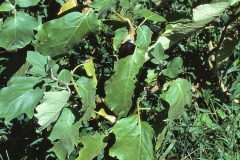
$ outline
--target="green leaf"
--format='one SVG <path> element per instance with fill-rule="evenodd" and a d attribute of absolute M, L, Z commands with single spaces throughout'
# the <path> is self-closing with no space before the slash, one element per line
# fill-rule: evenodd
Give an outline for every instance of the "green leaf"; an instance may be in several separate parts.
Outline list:
<path fill-rule="evenodd" d="M 80 142 L 85 146 L 80 150 L 79 155 L 77 158 L 77 160 L 91 160 L 98 155 L 104 153 L 104 148 L 107 146 L 106 135 L 95 132 L 96 133 L 92 136 L 89 135 L 85 136 L 82 137 L 79 142 Z"/>
<path fill-rule="evenodd" d="M 0 90 L 0 118 L 5 118 L 6 122 L 11 120 L 17 116 L 23 113 L 27 113 L 25 114 L 31 119 L 34 113 L 34 109 L 39 101 L 42 97 L 44 90 L 42 87 L 38 88 L 37 83 L 39 82 L 39 78 L 33 77 L 16 77 L 18 76 L 14 77 L 10 80 L 12 84 L 11 86 L 7 87 L 4 88 Z"/>
<path fill-rule="evenodd" d="M 183 65 L 183 61 L 181 57 L 177 57 L 175 58 L 169 62 L 168 61 L 167 69 L 162 70 L 162 73 L 167 76 L 171 78 L 175 78 L 178 74 L 183 72 L 182 65 Z"/>
<path fill-rule="evenodd" d="M 25 13 L 21 11 L 17 12 L 16 12 L 14 17 L 10 17 L 5 20 L 0 30 L 0 47 L 2 47 L 6 49 L 7 50 L 13 50 L 24 47 L 31 42 L 32 39 L 33 41 L 33 29 L 37 28 L 37 27 L 39 24 L 39 22 L 37 21 L 32 17 Z"/>
<path fill-rule="evenodd" d="M 190 23 L 179 23 L 175 25 L 172 25 L 173 29 L 170 36 L 167 37 L 163 36 L 159 36 L 159 37 L 156 43 L 161 43 L 165 51 L 167 49 L 176 43 L 180 40 L 183 39 L 190 34 L 199 29 L 203 27 L 215 18 L 229 7 L 229 3 L 225 2 L 218 2 L 220 3 L 206 4 L 200 5 L 193 9 L 193 16 L 194 22 Z M 165 34 L 169 34 L 169 31 L 166 31 Z"/>
<path fill-rule="evenodd" d="M 0 12 L 8 12 L 14 9 L 15 7 L 9 2 L 3 2 L 0 6 Z"/>
<path fill-rule="evenodd" d="M 116 137 L 116 141 L 112 147 L 111 147 L 109 152 L 110 156 L 114 157 L 115 156 L 120 160 L 131 160 L 135 159 L 144 160 L 151 160 L 156 159 L 152 141 L 153 140 L 154 132 L 147 122 L 143 122 L 139 121 L 139 119 L 138 115 L 134 115 L 129 117 L 121 119 L 113 128 L 113 133 L 114 133 Z"/>
<path fill-rule="evenodd" d="M 170 108 L 168 112 L 168 117 L 170 121 L 170 122 L 178 115 L 184 112 L 184 106 L 187 105 L 191 104 L 192 95 L 191 90 L 191 84 L 185 79 L 178 78 L 177 80 L 173 80 L 171 84 L 169 89 L 168 89 L 166 97 L 166 101 L 170 104 Z"/>
<path fill-rule="evenodd" d="M 57 79 L 64 83 L 69 83 L 71 79 L 72 75 L 71 72 L 65 69 L 61 70 L 62 71 L 59 73 L 57 78 L 59 78 Z"/>
<path fill-rule="evenodd" d="M 67 158 L 71 153 L 78 142 L 79 128 L 80 124 L 78 122 L 74 124 L 73 124 L 75 120 L 75 117 L 70 109 L 66 108 L 64 108 L 58 120 L 54 126 L 53 127 L 51 133 L 48 138 L 51 140 L 54 146 L 49 150 L 47 151 L 49 152 L 53 151 L 60 160 L 67 159 Z"/>
<path fill-rule="evenodd" d="M 152 56 L 154 57 L 151 61 L 152 63 L 157 64 L 164 64 L 165 61 L 163 61 L 169 57 L 169 56 L 165 54 L 164 55 L 164 50 L 161 44 L 159 42 L 155 47 L 153 51 L 152 53 L 151 51 Z"/>
<path fill-rule="evenodd" d="M 145 82 L 147 82 L 147 84 L 150 84 L 153 80 L 153 79 L 157 77 L 158 73 L 158 71 L 157 73 L 155 69 L 148 69 L 147 72 L 147 79 L 146 77 Z"/>
<path fill-rule="evenodd" d="M 30 71 L 31 73 L 32 74 L 36 76 L 45 76 L 47 71 L 46 66 L 46 65 L 48 62 L 48 57 L 46 56 L 44 56 L 37 52 L 29 51 L 27 53 L 27 59 L 26 57 L 27 63 L 28 61 L 31 65 L 32 63 L 32 67 Z"/>
<path fill-rule="evenodd" d="M 38 37 L 39 44 L 36 45 L 36 49 L 41 53 L 44 55 L 48 55 L 52 57 L 62 55 L 60 54 L 65 54 L 71 49 L 80 43 L 88 34 L 96 32 L 98 30 L 99 24 L 98 20 L 95 15 L 95 14 L 91 8 L 86 14 L 84 14 L 77 12 L 73 12 L 66 15 L 62 17 L 45 23 L 40 31 Z"/>
<path fill-rule="evenodd" d="M 78 90 L 81 96 L 83 105 L 82 108 L 85 110 L 89 105 L 94 106 L 95 104 L 95 98 L 96 88 L 94 82 L 92 80 L 85 77 L 80 77 L 76 82 L 76 83 L 78 86 Z"/>
<path fill-rule="evenodd" d="M 122 114 L 123 116 L 127 115 L 128 112 L 132 105 L 132 99 L 133 93 L 135 88 L 136 76 L 138 73 L 144 62 L 144 51 L 140 50 L 141 49 L 136 48 L 134 54 L 121 59 L 120 60 L 115 62 L 114 67 L 115 74 L 105 83 L 105 90 L 106 92 L 105 103 L 108 107 L 110 109 L 117 115 Z"/>
<path fill-rule="evenodd" d="M 193 19 L 195 22 L 198 21 L 202 23 L 208 21 L 208 22 L 215 18 L 217 16 L 221 13 L 225 11 L 226 8 L 230 6 L 230 3 L 226 2 L 217 2 L 219 3 L 205 4 L 197 6 L 194 10 L 193 8 Z"/>
<path fill-rule="evenodd" d="M 130 1 L 128 0 L 120 0 L 120 6 L 121 6 L 125 9 L 129 9 L 130 5 Z"/>
<path fill-rule="evenodd" d="M 93 81 L 95 87 L 97 84 L 97 80 L 95 71 L 94 64 L 92 58 L 90 58 L 87 62 L 83 64 L 85 70 L 88 76 L 91 76 Z"/>
<path fill-rule="evenodd" d="M 147 50 L 149 46 L 149 45 L 151 42 L 152 31 L 150 30 L 148 26 L 143 25 L 142 27 L 141 25 L 141 27 L 137 29 L 137 37 L 136 44 L 139 48 L 143 50 Z"/>
<path fill-rule="evenodd" d="M 221 118 L 224 119 L 227 117 L 225 113 L 223 113 L 225 112 L 219 109 L 216 110 L 216 111 Z"/>
<path fill-rule="evenodd" d="M 163 17 L 149 10 L 144 9 L 140 11 L 140 14 L 146 19 L 158 22 L 163 22 L 167 20 Z"/>
<path fill-rule="evenodd" d="M 39 132 L 46 128 L 51 123 L 56 121 L 62 109 L 67 102 L 67 99 L 68 101 L 70 95 L 68 91 L 64 90 L 60 91 L 46 92 L 45 91 L 42 104 L 38 105 L 36 108 L 37 114 L 33 115 L 37 118 L 38 118 L 38 124 L 42 127 L 38 128 L 37 132 Z"/>
<path fill-rule="evenodd" d="M 112 8 L 115 8 L 116 4 L 119 1 L 117 0 L 94 0 L 94 2 L 90 4 L 90 6 L 97 9 L 98 11 L 98 17 L 101 17 L 102 18 L 106 16 L 107 12 L 112 10 Z"/>
<path fill-rule="evenodd" d="M 117 51 L 121 44 L 128 34 L 128 30 L 124 27 L 125 28 L 120 28 L 115 31 L 115 35 L 113 41 L 113 47 L 115 51 Z"/>
<path fill-rule="evenodd" d="M 28 7 L 37 5 L 37 3 L 41 0 L 15 0 L 15 3 L 21 7 Z"/>

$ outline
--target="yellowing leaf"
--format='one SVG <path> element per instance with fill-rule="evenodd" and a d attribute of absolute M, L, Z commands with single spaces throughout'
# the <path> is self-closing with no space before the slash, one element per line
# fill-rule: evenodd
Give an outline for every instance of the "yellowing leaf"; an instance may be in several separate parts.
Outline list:
<path fill-rule="evenodd" d="M 65 11 L 66 11 L 76 6 L 77 6 L 77 1 L 75 0 L 69 0 L 64 4 L 63 5 L 58 13 L 58 15 L 59 15 Z"/>

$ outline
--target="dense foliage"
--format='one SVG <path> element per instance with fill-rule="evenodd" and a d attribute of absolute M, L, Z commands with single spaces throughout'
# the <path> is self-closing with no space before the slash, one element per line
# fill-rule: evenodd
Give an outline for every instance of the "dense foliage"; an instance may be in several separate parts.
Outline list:
<path fill-rule="evenodd" d="M 240 24 L 240 0 L 234 0 L 178 0 L 174 1 L 166 0 L 85 0 L 6 0 L 0 4 L 0 139 L 0 159 L 76 159 L 80 160 L 103 159 L 138 160 L 160 159 L 240 159 L 240 107 L 239 103 L 240 93 L 240 44 L 239 40 Z"/>

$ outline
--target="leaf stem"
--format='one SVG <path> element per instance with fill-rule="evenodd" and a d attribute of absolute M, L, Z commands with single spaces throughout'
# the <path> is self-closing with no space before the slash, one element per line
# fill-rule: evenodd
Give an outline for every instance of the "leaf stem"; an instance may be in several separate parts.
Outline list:
<path fill-rule="evenodd" d="M 136 34 L 135 29 L 133 25 L 129 19 L 122 16 L 121 14 L 117 13 L 118 12 L 114 9 L 111 11 L 116 14 L 121 20 L 128 23 L 129 27 L 129 34 L 131 39 L 134 40 L 134 35 Z"/>
<path fill-rule="evenodd" d="M 147 20 L 148 19 L 145 19 L 139 24 L 138 28 L 142 26 Z"/>
<path fill-rule="evenodd" d="M 79 97 L 81 97 L 81 96 L 76 83 L 74 78 L 73 77 L 72 75 L 71 79 L 71 81 Z M 83 65 L 84 64 L 81 64 L 77 66 L 71 71 L 72 74 L 73 75 L 76 70 L 77 69 Z"/>

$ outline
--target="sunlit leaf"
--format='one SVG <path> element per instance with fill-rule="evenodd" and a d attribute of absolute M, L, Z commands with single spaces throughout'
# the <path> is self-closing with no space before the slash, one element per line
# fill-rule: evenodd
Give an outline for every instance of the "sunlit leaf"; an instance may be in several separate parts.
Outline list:
<path fill-rule="evenodd" d="M 121 119 L 113 128 L 113 133 L 114 133 L 116 137 L 116 141 L 112 147 L 110 149 L 109 154 L 113 157 L 117 156 L 116 157 L 120 160 L 128 160 L 132 159 L 147 160 L 154 160 L 156 159 L 152 141 L 153 140 L 154 132 L 147 122 L 145 122 L 139 121 L 139 117 L 136 115 L 134 115 L 129 117 Z"/>
<path fill-rule="evenodd" d="M 62 109 L 66 103 L 69 98 L 70 95 L 68 91 L 64 90 L 60 91 L 44 92 L 43 102 L 39 105 L 36 108 L 37 114 L 35 114 L 35 117 L 38 118 L 38 123 L 41 127 L 37 130 L 39 132 L 47 127 L 51 123 L 56 121 Z"/>
<path fill-rule="evenodd" d="M 183 113 L 184 111 L 184 106 L 187 105 L 191 104 L 192 95 L 191 90 L 191 84 L 185 79 L 178 78 L 177 80 L 173 80 L 167 93 L 166 97 L 166 101 L 170 104 L 170 108 L 168 112 L 168 117 L 170 121 L 170 122 L 178 115 Z"/>
<path fill-rule="evenodd" d="M 4 23 L 0 29 L 0 47 L 2 47 L 6 49 L 7 50 L 14 50 L 25 47 L 28 44 L 33 40 L 33 31 L 39 24 L 37 20 L 32 17 L 28 14 L 21 11 L 17 12 L 16 12 L 14 17 L 8 17 L 4 22 Z"/>
<path fill-rule="evenodd" d="M 77 6 L 77 1 L 75 0 L 67 0 L 63 5 L 58 13 L 59 16 L 62 12 L 63 12 L 68 10 L 76 6 Z"/>
<path fill-rule="evenodd" d="M 67 108 L 64 108 L 56 123 L 53 127 L 51 132 L 48 138 L 51 140 L 54 146 L 49 150 L 47 151 L 51 152 L 53 151 L 59 159 L 67 159 L 67 158 L 71 153 L 78 142 L 79 128 L 80 124 L 78 122 L 74 124 L 75 116 L 74 116 L 72 111 Z"/>
<path fill-rule="evenodd" d="M 162 22 L 166 21 L 165 18 L 149 10 L 143 9 L 145 10 L 141 10 L 140 13 L 144 18 L 150 20 L 158 22 Z"/>
<path fill-rule="evenodd" d="M 79 155 L 77 158 L 77 160 L 91 160 L 99 154 L 103 154 L 104 152 L 104 148 L 107 146 L 106 135 L 95 132 L 96 133 L 92 136 L 89 135 L 85 136 L 82 137 L 79 142 L 80 142 L 85 146 L 80 150 Z"/>
<path fill-rule="evenodd" d="M 178 74 L 183 72 L 182 65 L 183 65 L 183 61 L 181 57 L 177 57 L 172 60 L 168 62 L 167 69 L 164 69 L 162 72 L 163 74 L 171 78 L 175 78 Z"/>
<path fill-rule="evenodd" d="M 14 9 L 14 6 L 9 2 L 3 2 L 0 6 L 0 13 L 1 11 L 4 12 L 8 12 Z"/>
<path fill-rule="evenodd" d="M 73 12 L 66 15 L 62 17 L 45 23 L 40 31 L 41 35 L 38 35 L 39 44 L 36 45 L 36 49 L 42 54 L 52 56 L 50 57 L 57 56 L 63 54 L 67 54 L 67 52 L 81 42 L 82 42 L 85 37 L 91 33 L 93 33 L 97 31 L 99 26 L 99 22 L 91 8 L 86 14 L 84 14 L 77 12 Z"/>
<path fill-rule="evenodd" d="M 152 31 L 146 26 L 145 25 L 141 26 L 141 27 L 137 29 L 137 37 L 136 44 L 139 48 L 143 50 L 147 50 L 149 45 L 151 41 Z"/>
<path fill-rule="evenodd" d="M 106 94 L 105 103 L 114 113 L 118 115 L 121 113 L 121 115 L 126 115 L 131 107 L 132 105 L 132 99 L 133 93 L 135 88 L 136 76 L 138 73 L 144 62 L 144 51 L 137 49 L 136 48 L 134 54 L 121 59 L 120 60 L 115 62 L 114 69 L 115 73 L 105 84 L 105 88 Z"/>
<path fill-rule="evenodd" d="M 17 116 L 23 113 L 27 113 L 25 114 L 31 119 L 34 113 L 34 109 L 42 97 L 44 90 L 42 86 L 38 86 L 37 83 L 39 82 L 39 78 L 33 77 L 18 77 L 16 76 L 11 79 L 12 86 L 6 87 L 0 90 L 0 118 L 5 118 L 6 122 L 11 120 Z"/>

